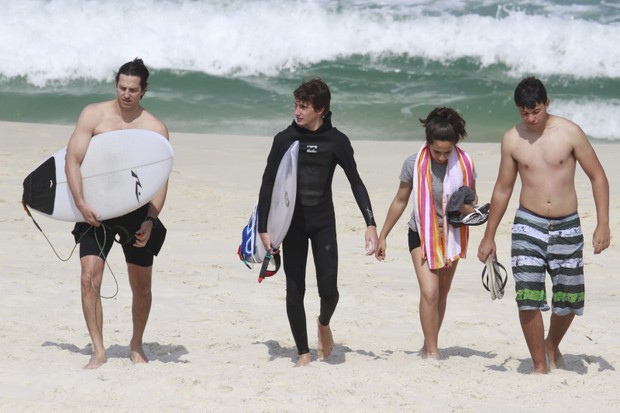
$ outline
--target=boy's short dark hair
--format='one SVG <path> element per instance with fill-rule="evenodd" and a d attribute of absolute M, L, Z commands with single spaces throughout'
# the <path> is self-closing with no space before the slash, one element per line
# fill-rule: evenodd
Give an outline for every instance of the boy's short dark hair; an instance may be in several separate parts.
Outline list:
<path fill-rule="evenodd" d="M 548 101 L 547 92 L 542 82 L 538 79 L 534 77 L 527 77 L 520 82 L 517 86 L 514 93 L 514 100 L 517 107 L 532 109 L 541 103 L 544 104 Z"/>
<path fill-rule="evenodd" d="M 327 84 L 319 78 L 313 78 L 313 79 L 303 82 L 293 93 L 295 99 L 302 102 L 307 102 L 311 103 L 315 111 L 320 111 L 325 108 L 325 113 L 329 112 L 330 108 L 331 94 Z"/>
<path fill-rule="evenodd" d="M 136 76 L 140 77 L 140 84 L 143 91 L 147 91 L 148 83 L 149 72 L 142 59 L 136 57 L 133 61 L 128 62 L 122 65 L 119 69 L 116 75 L 116 83 L 117 85 L 121 74 L 129 76 Z"/>

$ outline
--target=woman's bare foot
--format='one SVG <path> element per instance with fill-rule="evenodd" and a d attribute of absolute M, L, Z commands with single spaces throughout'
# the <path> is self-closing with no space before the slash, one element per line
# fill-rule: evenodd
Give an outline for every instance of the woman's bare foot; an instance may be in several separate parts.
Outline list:
<path fill-rule="evenodd" d="M 329 325 L 323 326 L 317 318 L 318 334 L 318 355 L 320 360 L 324 360 L 330 356 L 333 350 L 334 345 L 332 333 Z"/>
<path fill-rule="evenodd" d="M 83 366 L 83 369 L 96 369 L 100 367 L 108 361 L 104 352 L 103 355 L 94 355 L 92 356 L 87 364 Z"/>
<path fill-rule="evenodd" d="M 418 355 L 423 359 L 430 359 L 439 360 L 440 356 L 438 352 L 429 352 L 426 345 L 425 341 L 422 347 L 418 352 Z"/>
<path fill-rule="evenodd" d="M 298 360 L 294 367 L 301 367 L 308 366 L 312 360 L 311 354 L 309 353 L 300 354 Z"/>
<path fill-rule="evenodd" d="M 430 353 L 424 348 L 419 351 L 419 354 L 422 359 L 439 360 L 440 360 L 440 356 L 439 353 Z"/>

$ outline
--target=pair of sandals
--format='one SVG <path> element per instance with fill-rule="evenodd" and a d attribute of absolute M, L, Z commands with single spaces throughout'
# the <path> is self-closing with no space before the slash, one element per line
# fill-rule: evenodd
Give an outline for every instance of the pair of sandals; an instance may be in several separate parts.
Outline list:
<path fill-rule="evenodd" d="M 463 215 L 459 213 L 449 213 L 447 217 L 448 223 L 454 227 L 459 227 L 463 225 L 474 226 L 481 225 L 487 222 L 490 208 L 490 203 L 487 203 L 482 206 L 474 208 L 474 211 L 466 215 Z"/>
<path fill-rule="evenodd" d="M 507 272 L 504 266 L 489 255 L 486 261 L 486 264 L 482 272 L 482 282 L 485 289 L 490 292 L 491 300 L 500 299 L 504 296 L 505 287 L 507 283 Z"/>
<path fill-rule="evenodd" d="M 447 219 L 448 223 L 454 227 L 459 227 L 463 225 L 474 226 L 483 224 L 487 222 L 490 205 L 489 203 L 479 207 L 478 206 L 474 207 L 474 211 L 464 215 L 460 212 L 465 205 L 473 205 L 477 198 L 475 193 L 469 186 L 461 186 L 451 194 L 446 205 Z"/>

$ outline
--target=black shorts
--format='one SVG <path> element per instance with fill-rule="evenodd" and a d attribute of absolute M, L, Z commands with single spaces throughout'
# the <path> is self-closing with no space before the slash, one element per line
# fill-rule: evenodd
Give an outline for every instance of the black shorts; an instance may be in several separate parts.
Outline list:
<path fill-rule="evenodd" d="M 410 228 L 409 227 L 408 236 L 408 243 L 410 252 L 417 248 L 421 247 L 421 240 L 418 232 L 414 231 Z"/>
<path fill-rule="evenodd" d="M 159 219 L 154 223 L 150 238 L 145 247 L 140 248 L 133 246 L 135 232 L 139 230 L 148 212 L 148 204 L 139 209 L 117 218 L 103 221 L 101 226 L 93 227 L 86 223 L 76 223 L 72 232 L 76 242 L 80 244 L 80 258 L 93 255 L 106 259 L 114 243 L 118 242 L 122 247 L 126 262 L 143 267 L 149 267 L 153 265 L 153 256 L 157 255 L 165 239 L 166 229 Z"/>

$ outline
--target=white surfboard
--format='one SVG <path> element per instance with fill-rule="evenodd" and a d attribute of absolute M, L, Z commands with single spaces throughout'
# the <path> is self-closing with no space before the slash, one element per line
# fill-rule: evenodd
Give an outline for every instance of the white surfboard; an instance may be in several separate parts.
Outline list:
<path fill-rule="evenodd" d="M 277 246 L 281 244 L 289 229 L 293 214 L 296 200 L 297 180 L 299 141 L 295 141 L 286 152 L 280 163 L 274 183 L 269 214 L 267 224 L 267 229 L 273 245 Z"/>
<path fill-rule="evenodd" d="M 171 171 L 173 158 L 173 150 L 167 139 L 156 132 L 140 129 L 127 129 L 103 133 L 95 136 L 91 140 L 80 168 L 85 201 L 96 209 L 103 220 L 121 216 L 146 204 L 156 195 L 166 182 Z M 73 222 L 83 222 L 84 218 L 75 205 L 65 174 L 65 161 L 66 147 L 55 153 L 32 172 L 24 181 L 23 200 L 31 209 L 55 219 Z"/>
<path fill-rule="evenodd" d="M 295 206 L 297 185 L 298 154 L 299 148 L 299 141 L 295 141 L 289 148 L 280 162 L 274 183 L 267 225 L 267 232 L 269 233 L 271 242 L 273 246 L 279 246 L 282 242 L 287 233 L 291 223 Z M 257 239 L 256 246 L 256 255 L 261 262 L 266 254 L 264 247 L 261 241 Z"/>

